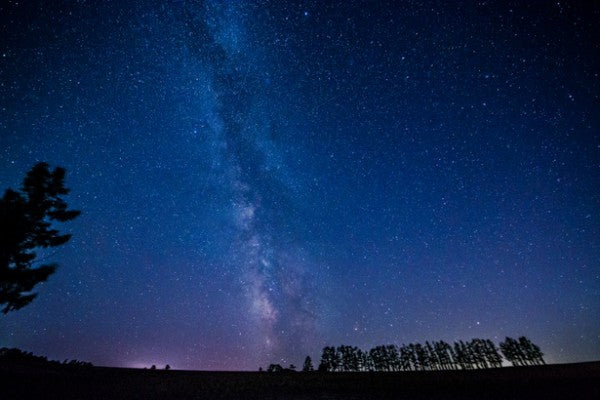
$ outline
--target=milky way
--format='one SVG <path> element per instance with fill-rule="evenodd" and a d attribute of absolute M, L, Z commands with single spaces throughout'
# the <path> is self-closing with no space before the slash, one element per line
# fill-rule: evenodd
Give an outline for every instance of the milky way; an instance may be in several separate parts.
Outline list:
<path fill-rule="evenodd" d="M 103 365 L 144 367 L 152 364 L 194 369 L 256 369 L 272 362 L 300 365 L 307 354 L 317 360 L 323 346 L 347 344 L 367 348 L 381 344 L 483 338 L 526 335 L 541 346 L 549 363 L 600 358 L 600 224 L 597 42 L 599 7 L 590 5 L 496 1 L 443 4 L 424 1 L 391 2 L 175 1 L 155 2 L 4 2 L 0 7 L 0 189 L 16 185 L 37 160 L 67 168 L 68 204 L 83 214 L 63 228 L 73 233 L 73 240 L 51 256 L 60 266 L 30 306 L 0 318 L 0 346 L 18 347 L 57 359 L 76 358 Z"/>
<path fill-rule="evenodd" d="M 249 310 L 256 326 L 255 334 L 259 339 L 258 351 L 275 359 L 281 359 L 282 351 L 298 355 L 300 350 L 309 351 L 303 343 L 314 335 L 315 323 L 307 298 L 315 296 L 305 281 L 307 274 L 307 257 L 302 257 L 294 236 L 297 229 L 288 221 L 281 225 L 282 215 L 293 212 L 294 205 L 290 196 L 296 188 L 290 188 L 285 164 L 280 159 L 281 145 L 274 136 L 275 125 L 279 123 L 277 115 L 266 110 L 271 105 L 265 89 L 266 66 L 256 64 L 256 58 L 246 56 L 258 50 L 245 44 L 243 21 L 238 20 L 241 13 L 234 5 L 199 7 L 195 5 L 183 11 L 185 25 L 194 27 L 189 36 L 190 62 L 195 62 L 207 78 L 203 85 L 209 110 L 201 118 L 209 117 L 206 125 L 199 133 L 215 139 L 212 146 L 216 160 L 212 169 L 215 186 L 223 185 L 229 199 L 231 217 L 236 229 L 227 268 L 238 271 L 241 289 L 247 296 Z"/>

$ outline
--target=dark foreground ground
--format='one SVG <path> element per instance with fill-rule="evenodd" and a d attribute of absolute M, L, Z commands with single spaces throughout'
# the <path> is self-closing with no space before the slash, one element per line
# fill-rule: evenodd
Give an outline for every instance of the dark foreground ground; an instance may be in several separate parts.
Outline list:
<path fill-rule="evenodd" d="M 157 371 L 95 367 L 79 369 L 62 367 L 42 368 L 11 366 L 0 366 L 0 399 L 11 399 L 345 399 L 585 399 L 600 399 L 600 362 L 497 369 L 472 371 L 373 373 L 282 373 L 232 372 Z"/>

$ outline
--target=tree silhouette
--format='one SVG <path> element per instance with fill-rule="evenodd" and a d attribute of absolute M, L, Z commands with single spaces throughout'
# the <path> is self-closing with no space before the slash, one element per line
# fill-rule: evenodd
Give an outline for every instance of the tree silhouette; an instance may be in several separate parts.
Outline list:
<path fill-rule="evenodd" d="M 363 371 L 373 371 L 374 369 L 373 363 L 371 358 L 370 357 L 368 352 L 364 351 L 363 351 L 359 349 L 359 354 L 358 354 L 360 361 L 360 370 Z"/>
<path fill-rule="evenodd" d="M 314 371 L 314 370 L 311 357 L 309 356 L 308 355 L 305 359 L 302 370 L 304 372 L 310 372 Z"/>
<path fill-rule="evenodd" d="M 462 369 L 466 369 L 466 364 L 464 360 L 464 355 L 461 344 L 457 342 L 455 342 L 453 347 L 454 351 L 454 362 L 456 366 L 461 368 Z"/>
<path fill-rule="evenodd" d="M 505 341 L 500 343 L 500 349 L 507 361 L 511 362 L 513 366 L 525 365 L 524 357 L 520 349 L 519 343 L 513 338 L 506 337 Z"/>
<path fill-rule="evenodd" d="M 505 341 L 500 343 L 500 349 L 505 358 L 514 366 L 537 365 L 545 364 L 542 353 L 540 348 L 523 335 L 518 340 L 508 337 L 506 337 Z"/>
<path fill-rule="evenodd" d="M 169 364 L 168 364 L 165 366 L 165 370 L 170 370 L 171 368 Z"/>
<path fill-rule="evenodd" d="M 536 364 L 541 364 L 545 365 L 546 364 L 544 358 L 543 360 L 543 355 L 544 355 L 541 350 L 540 347 L 530 342 L 531 350 L 531 355 L 535 361 Z"/>
<path fill-rule="evenodd" d="M 527 364 L 532 365 L 536 365 L 545 364 L 545 361 L 543 359 L 543 354 L 538 346 L 533 343 L 527 338 L 523 336 L 519 338 L 518 343 L 522 353 L 524 354 L 524 358 Z"/>
<path fill-rule="evenodd" d="M 469 341 L 465 342 L 461 340 L 460 343 L 459 341 L 462 350 L 463 356 L 463 362 L 465 365 L 467 370 L 468 369 L 472 369 L 476 368 L 475 357 L 473 353 L 473 349 L 470 342 Z"/>
<path fill-rule="evenodd" d="M 350 369 L 351 357 L 351 347 L 349 346 L 342 345 L 336 348 L 336 350 L 337 357 L 340 361 L 339 366 L 339 370 L 344 371 L 349 371 Z"/>
<path fill-rule="evenodd" d="M 453 370 L 459 368 L 458 364 L 457 359 L 458 358 L 454 347 L 448 343 L 442 342 L 446 348 L 447 349 L 448 357 L 449 368 Z"/>
<path fill-rule="evenodd" d="M 438 369 L 447 370 L 451 369 L 455 369 L 455 355 L 452 347 L 447 343 L 443 341 L 434 342 L 433 347 L 433 354 L 435 354 L 435 360 L 437 364 Z"/>
<path fill-rule="evenodd" d="M 369 350 L 369 355 L 373 363 L 373 367 L 375 371 L 384 371 L 386 367 L 385 353 L 385 346 L 377 346 Z"/>
<path fill-rule="evenodd" d="M 323 348 L 321 360 L 319 367 L 319 371 L 331 371 L 329 372 L 337 371 L 340 363 L 339 357 L 334 346 L 327 346 Z"/>
<path fill-rule="evenodd" d="M 426 351 L 424 347 L 419 343 L 418 342 L 415 346 L 415 351 L 419 368 L 419 369 L 424 370 L 428 369 L 429 367 L 429 359 Z"/>
<path fill-rule="evenodd" d="M 489 340 L 485 340 L 485 344 L 486 358 L 491 367 L 496 368 L 501 367 L 502 363 L 502 358 L 498 351 L 498 349 L 492 341 L 488 339 Z"/>
<path fill-rule="evenodd" d="M 409 371 L 413 369 L 412 357 L 411 356 L 411 351 L 409 347 L 403 344 L 400 348 L 400 361 L 401 369 L 407 371 Z"/>
<path fill-rule="evenodd" d="M 480 339 L 472 339 L 468 344 L 472 355 L 472 359 L 474 364 L 476 368 L 488 368 L 486 357 L 486 351 L 484 342 Z"/>
<path fill-rule="evenodd" d="M 336 352 L 340 361 L 339 369 L 342 371 L 359 371 L 361 363 L 361 357 L 360 350 L 356 347 L 342 345 L 338 347 Z"/>
<path fill-rule="evenodd" d="M 397 346 L 393 345 L 388 345 L 385 347 L 386 351 L 385 355 L 387 362 L 387 371 L 400 371 L 400 359 L 398 350 Z"/>
<path fill-rule="evenodd" d="M 279 364 L 270 364 L 267 369 L 267 372 L 271 373 L 272 372 L 283 372 L 284 368 Z"/>
<path fill-rule="evenodd" d="M 46 280 L 56 270 L 57 264 L 45 264 L 33 269 L 33 262 L 37 255 L 34 250 L 64 245 L 71 237 L 70 233 L 61 235 L 58 230 L 52 228 L 52 221 L 65 222 L 77 217 L 81 211 L 67 210 L 67 203 L 60 197 L 70 192 L 64 185 L 65 169 L 58 167 L 51 172 L 47 163 L 38 163 L 27 173 L 19 192 L 8 188 L 0 200 L 0 302 L 4 314 L 21 308 L 30 303 L 38 294 L 31 292 L 35 285 Z"/>

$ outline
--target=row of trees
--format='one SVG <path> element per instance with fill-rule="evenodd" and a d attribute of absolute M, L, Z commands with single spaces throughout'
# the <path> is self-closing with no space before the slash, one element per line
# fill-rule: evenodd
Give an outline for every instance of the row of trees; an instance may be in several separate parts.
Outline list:
<path fill-rule="evenodd" d="M 473 339 L 467 342 L 459 341 L 451 345 L 443 341 L 427 342 L 423 345 L 419 343 L 399 346 L 394 345 L 376 346 L 368 351 L 364 351 L 357 347 L 343 345 L 338 347 L 328 346 L 323 349 L 318 371 L 329 372 L 348 371 L 400 371 L 423 370 L 447 370 L 497 368 L 502 366 L 503 358 L 516 366 L 545 364 L 542 353 L 539 347 L 523 336 L 518 339 L 508 338 L 497 347 L 490 339 Z M 308 372 L 313 370 L 312 360 L 307 356 L 303 366 L 303 371 Z"/>
<path fill-rule="evenodd" d="M 49 360 L 44 356 L 37 356 L 30 352 L 26 352 L 16 348 L 4 348 L 0 348 L 0 366 L 4 364 L 14 367 L 15 365 L 30 366 L 57 366 L 80 367 L 90 367 L 94 365 L 91 363 L 74 359 L 72 360 L 65 359 L 62 363 L 55 360 Z"/>
<path fill-rule="evenodd" d="M 507 337 L 505 341 L 500 344 L 500 348 L 505 358 L 514 365 L 522 366 L 527 365 L 535 365 L 546 364 L 543 358 L 543 354 L 540 348 L 525 337 L 521 337 L 517 340 Z"/>

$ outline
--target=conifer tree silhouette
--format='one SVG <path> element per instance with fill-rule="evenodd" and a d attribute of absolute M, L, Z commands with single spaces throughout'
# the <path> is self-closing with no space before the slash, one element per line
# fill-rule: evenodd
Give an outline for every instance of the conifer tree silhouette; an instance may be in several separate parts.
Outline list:
<path fill-rule="evenodd" d="M 425 348 L 419 343 L 415 344 L 415 351 L 420 371 L 421 370 L 425 370 L 429 368 L 429 362 Z"/>
<path fill-rule="evenodd" d="M 427 356 L 425 357 L 428 359 L 429 367 L 430 369 L 435 370 L 439 369 L 439 359 L 432 346 L 429 342 L 430 341 L 426 341 L 424 348 L 425 351 Z"/>
<path fill-rule="evenodd" d="M 38 295 L 31 292 L 37 284 L 45 281 L 57 268 L 57 264 L 44 264 L 36 268 L 32 266 L 37 255 L 34 250 L 59 246 L 64 244 L 70 240 L 71 234 L 61 234 L 51 226 L 53 222 L 64 222 L 72 220 L 79 215 L 81 211 L 67 210 L 67 203 L 61 198 L 70 192 L 64 185 L 65 169 L 58 167 L 51 172 L 47 163 L 38 163 L 27 173 L 19 192 L 8 188 L 0 200 L 0 305 L 4 314 L 20 309 L 30 303 Z"/>
<path fill-rule="evenodd" d="M 506 337 L 505 341 L 500 343 L 500 349 L 507 361 L 511 362 L 513 366 L 537 365 L 546 363 L 543 359 L 543 354 L 538 346 L 534 344 L 526 337 L 522 336 L 518 340 L 508 337 Z"/>
<path fill-rule="evenodd" d="M 369 352 L 365 351 L 361 351 L 360 355 L 361 359 L 362 371 L 374 371 L 374 367 L 373 362 L 369 354 Z"/>
<path fill-rule="evenodd" d="M 400 348 L 399 353 L 401 369 L 407 371 L 412 370 L 412 364 L 410 354 L 410 349 L 404 343 Z"/>
<path fill-rule="evenodd" d="M 307 356 L 305 359 L 302 370 L 304 372 L 310 372 L 314 371 L 314 366 L 313 368 L 312 360 L 310 356 Z"/>
<path fill-rule="evenodd" d="M 525 361 L 529 365 L 536 365 L 545 364 L 545 361 L 543 359 L 543 354 L 538 346 L 533 343 L 527 337 L 523 336 L 518 339 L 518 344 L 522 354 Z"/>
<path fill-rule="evenodd" d="M 495 345 L 490 339 L 485 340 L 485 344 L 486 358 L 491 367 L 496 368 L 501 367 L 502 363 L 502 356 L 499 354 L 498 349 Z"/>
<path fill-rule="evenodd" d="M 340 361 L 337 353 L 335 347 L 331 346 L 327 346 L 323 348 L 321 360 L 319 367 L 319 371 L 328 371 L 330 372 L 337 371 L 340 363 Z"/>
<path fill-rule="evenodd" d="M 399 352 L 397 346 L 393 345 L 387 345 L 386 348 L 386 356 L 388 364 L 388 370 L 391 371 L 399 371 L 400 369 L 400 361 Z"/>

